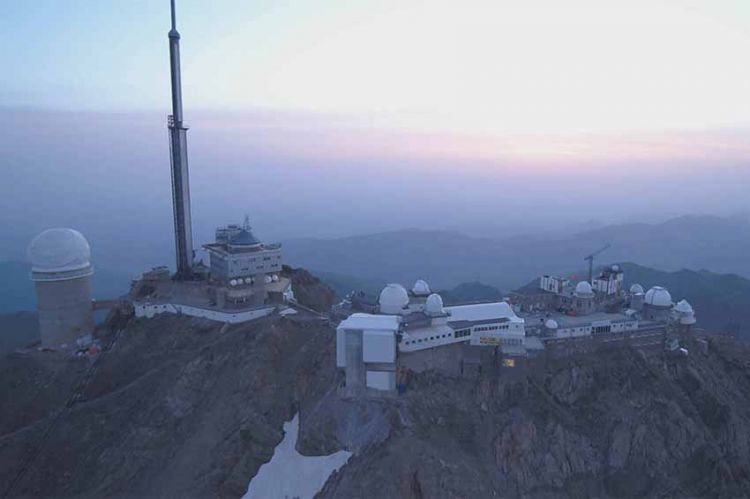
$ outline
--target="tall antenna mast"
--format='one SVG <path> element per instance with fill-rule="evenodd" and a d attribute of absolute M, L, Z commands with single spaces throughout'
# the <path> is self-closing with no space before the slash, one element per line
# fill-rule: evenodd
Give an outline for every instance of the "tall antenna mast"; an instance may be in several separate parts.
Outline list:
<path fill-rule="evenodd" d="M 171 29 L 168 33 L 170 53 L 171 86 L 172 104 L 172 114 L 168 118 L 168 126 L 170 138 L 171 173 L 176 253 L 176 279 L 188 279 L 192 277 L 193 251 L 188 168 L 186 134 L 187 128 L 183 123 L 183 118 L 181 84 L 179 34 L 176 28 L 175 0 L 171 0 Z"/>

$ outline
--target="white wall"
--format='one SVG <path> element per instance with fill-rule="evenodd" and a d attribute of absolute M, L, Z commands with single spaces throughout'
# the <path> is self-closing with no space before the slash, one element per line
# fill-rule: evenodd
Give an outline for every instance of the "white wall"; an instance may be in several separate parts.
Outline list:
<path fill-rule="evenodd" d="M 182 314 L 194 317 L 199 317 L 226 323 L 239 323 L 252 320 L 269 315 L 277 308 L 273 306 L 241 312 L 225 312 L 178 304 L 155 304 L 134 302 L 135 317 L 142 317 L 151 318 L 158 314 L 163 313 Z"/>
<path fill-rule="evenodd" d="M 363 358 L 364 362 L 386 363 L 391 363 L 395 362 L 395 352 L 396 346 L 395 331 L 387 331 L 365 330 L 363 334 Z"/>
<path fill-rule="evenodd" d="M 337 328 L 336 335 L 336 363 L 337 367 L 342 368 L 346 366 L 346 353 L 345 351 L 346 343 L 345 339 L 346 331 L 344 328 Z"/>
<path fill-rule="evenodd" d="M 366 373 L 366 384 L 368 388 L 373 388 L 378 390 L 389 391 L 393 390 L 395 387 L 395 372 L 391 371 L 368 371 Z"/>

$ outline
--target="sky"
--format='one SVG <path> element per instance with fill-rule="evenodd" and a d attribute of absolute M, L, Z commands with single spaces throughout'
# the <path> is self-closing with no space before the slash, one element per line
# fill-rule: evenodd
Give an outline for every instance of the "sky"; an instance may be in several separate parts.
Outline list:
<path fill-rule="evenodd" d="M 743 0 L 519 1 L 435 1 L 397 0 L 301 1 L 177 0 L 178 28 L 182 35 L 183 89 L 189 148 L 196 238 L 203 242 L 218 223 L 237 222 L 248 211 L 264 237 L 281 239 L 306 236 L 327 237 L 411 227 L 456 229 L 475 234 L 519 232 L 598 221 L 659 220 L 689 212 L 731 213 L 750 209 L 743 187 L 748 182 L 750 144 L 750 3 Z M 98 240 L 112 239 L 112 223 L 142 237 L 170 237 L 169 177 L 165 117 L 169 112 L 168 42 L 169 4 L 168 0 L 40 0 L 5 2 L 0 20 L 0 148 L 5 181 L 0 187 L 0 223 L 15 227 L 12 255 L 21 254 L 22 243 L 36 231 L 58 223 L 85 228 Z"/>
<path fill-rule="evenodd" d="M 227 110 L 268 109 L 321 112 L 365 119 L 374 124 L 469 134 L 657 131 L 747 126 L 750 114 L 750 67 L 742 61 L 750 49 L 750 5 L 740 0 L 528 1 L 295 1 L 216 1 L 178 0 L 178 27 L 182 32 L 185 104 L 191 109 Z M 3 41 L 2 67 L 9 69 L 0 85 L 0 104 L 80 110 L 164 110 L 168 99 L 167 58 L 168 0 L 6 2 L 0 25 Z"/>

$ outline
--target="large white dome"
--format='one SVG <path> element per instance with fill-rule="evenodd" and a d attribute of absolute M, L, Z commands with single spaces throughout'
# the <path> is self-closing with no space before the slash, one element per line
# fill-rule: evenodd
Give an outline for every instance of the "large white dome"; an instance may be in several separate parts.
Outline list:
<path fill-rule="evenodd" d="M 408 294 L 405 288 L 399 284 L 392 283 L 387 285 L 381 292 L 379 296 L 379 300 L 380 312 L 386 314 L 397 314 L 402 312 L 409 302 Z"/>
<path fill-rule="evenodd" d="M 594 293 L 590 283 L 587 281 L 580 281 L 576 286 L 575 291 L 575 295 L 581 297 L 591 297 Z"/>
<path fill-rule="evenodd" d="M 672 307 L 672 300 L 671 296 L 669 292 L 666 288 L 658 286 L 654 286 L 646 293 L 645 298 L 645 303 L 652 306 L 659 307 Z"/>
<path fill-rule="evenodd" d="M 431 291 L 429 286 L 426 281 L 420 279 L 417 280 L 412 288 L 412 293 L 417 296 L 425 296 L 430 295 Z"/>
<path fill-rule="evenodd" d="M 634 283 L 630 288 L 630 293 L 633 294 L 642 294 L 644 293 L 644 289 L 640 284 Z"/>
<path fill-rule="evenodd" d="M 440 315 L 445 313 L 443 306 L 443 302 L 442 297 L 438 294 L 434 293 L 429 295 L 426 301 L 425 306 L 425 312 L 429 315 Z"/>
<path fill-rule="evenodd" d="M 63 273 L 90 270 L 91 264 L 90 260 L 91 256 L 89 243 L 81 233 L 75 230 L 66 228 L 52 228 L 44 231 L 33 239 L 28 248 L 28 257 L 32 266 L 32 273 Z"/>
<path fill-rule="evenodd" d="M 558 322 L 551 318 L 545 322 L 545 327 L 549 329 L 557 329 L 558 327 Z"/>

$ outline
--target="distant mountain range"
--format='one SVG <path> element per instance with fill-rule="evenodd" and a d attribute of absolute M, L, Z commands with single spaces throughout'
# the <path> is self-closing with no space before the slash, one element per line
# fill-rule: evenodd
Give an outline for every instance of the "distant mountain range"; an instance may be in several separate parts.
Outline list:
<path fill-rule="evenodd" d="M 656 224 L 636 223 L 609 226 L 562 236 L 518 236 L 505 239 L 470 237 L 457 232 L 413 229 L 335 239 L 301 239 L 286 241 L 284 245 L 285 258 L 291 265 L 304 267 L 321 276 L 330 274 L 369 281 L 410 283 L 420 278 L 425 279 L 436 289 L 449 288 L 468 281 L 478 281 L 502 289 L 514 289 L 528 282 L 531 277 L 547 273 L 568 273 L 585 265 L 582 258 L 608 242 L 612 246 L 600 255 L 596 263 L 622 261 L 635 261 L 644 266 L 674 271 L 684 268 L 701 269 L 750 277 L 750 222 L 748 217 L 684 216 Z"/>
<path fill-rule="evenodd" d="M 637 261 L 638 265 L 624 263 L 627 282 L 639 282 L 646 286 L 661 284 L 667 286 L 676 298 L 687 297 L 696 308 L 704 326 L 715 328 L 750 324 L 750 312 L 745 313 L 744 307 L 750 304 L 750 282 L 743 278 L 750 275 L 750 216 L 739 215 L 734 217 L 684 216 L 656 224 L 638 223 L 607 226 L 564 236 L 521 236 L 504 239 L 470 237 L 457 232 L 413 229 L 335 239 L 299 239 L 284 242 L 284 258 L 291 266 L 307 268 L 342 296 L 352 290 L 362 290 L 374 295 L 388 282 L 400 282 L 409 287 L 416 279 L 426 279 L 434 290 L 440 290 L 447 302 L 484 300 L 500 294 L 500 290 L 516 289 L 542 273 L 569 274 L 585 268 L 584 256 L 608 242 L 612 246 L 599 256 L 596 263 L 627 262 Z M 35 298 L 27 263 L 0 262 L 0 313 L 36 310 Z M 94 277 L 94 297 L 116 297 L 128 290 L 130 274 L 98 265 Z M 698 271 L 680 269 L 708 269 Z"/>
<path fill-rule="evenodd" d="M 734 274 L 719 274 L 704 270 L 696 271 L 683 269 L 675 272 L 664 272 L 631 263 L 622 263 L 621 266 L 625 273 L 625 282 L 628 287 L 633 283 L 639 283 L 647 289 L 652 286 L 659 285 L 666 287 L 670 292 L 674 301 L 686 298 L 695 309 L 698 326 L 710 330 L 737 333 L 742 340 L 750 340 L 750 280 Z"/>

